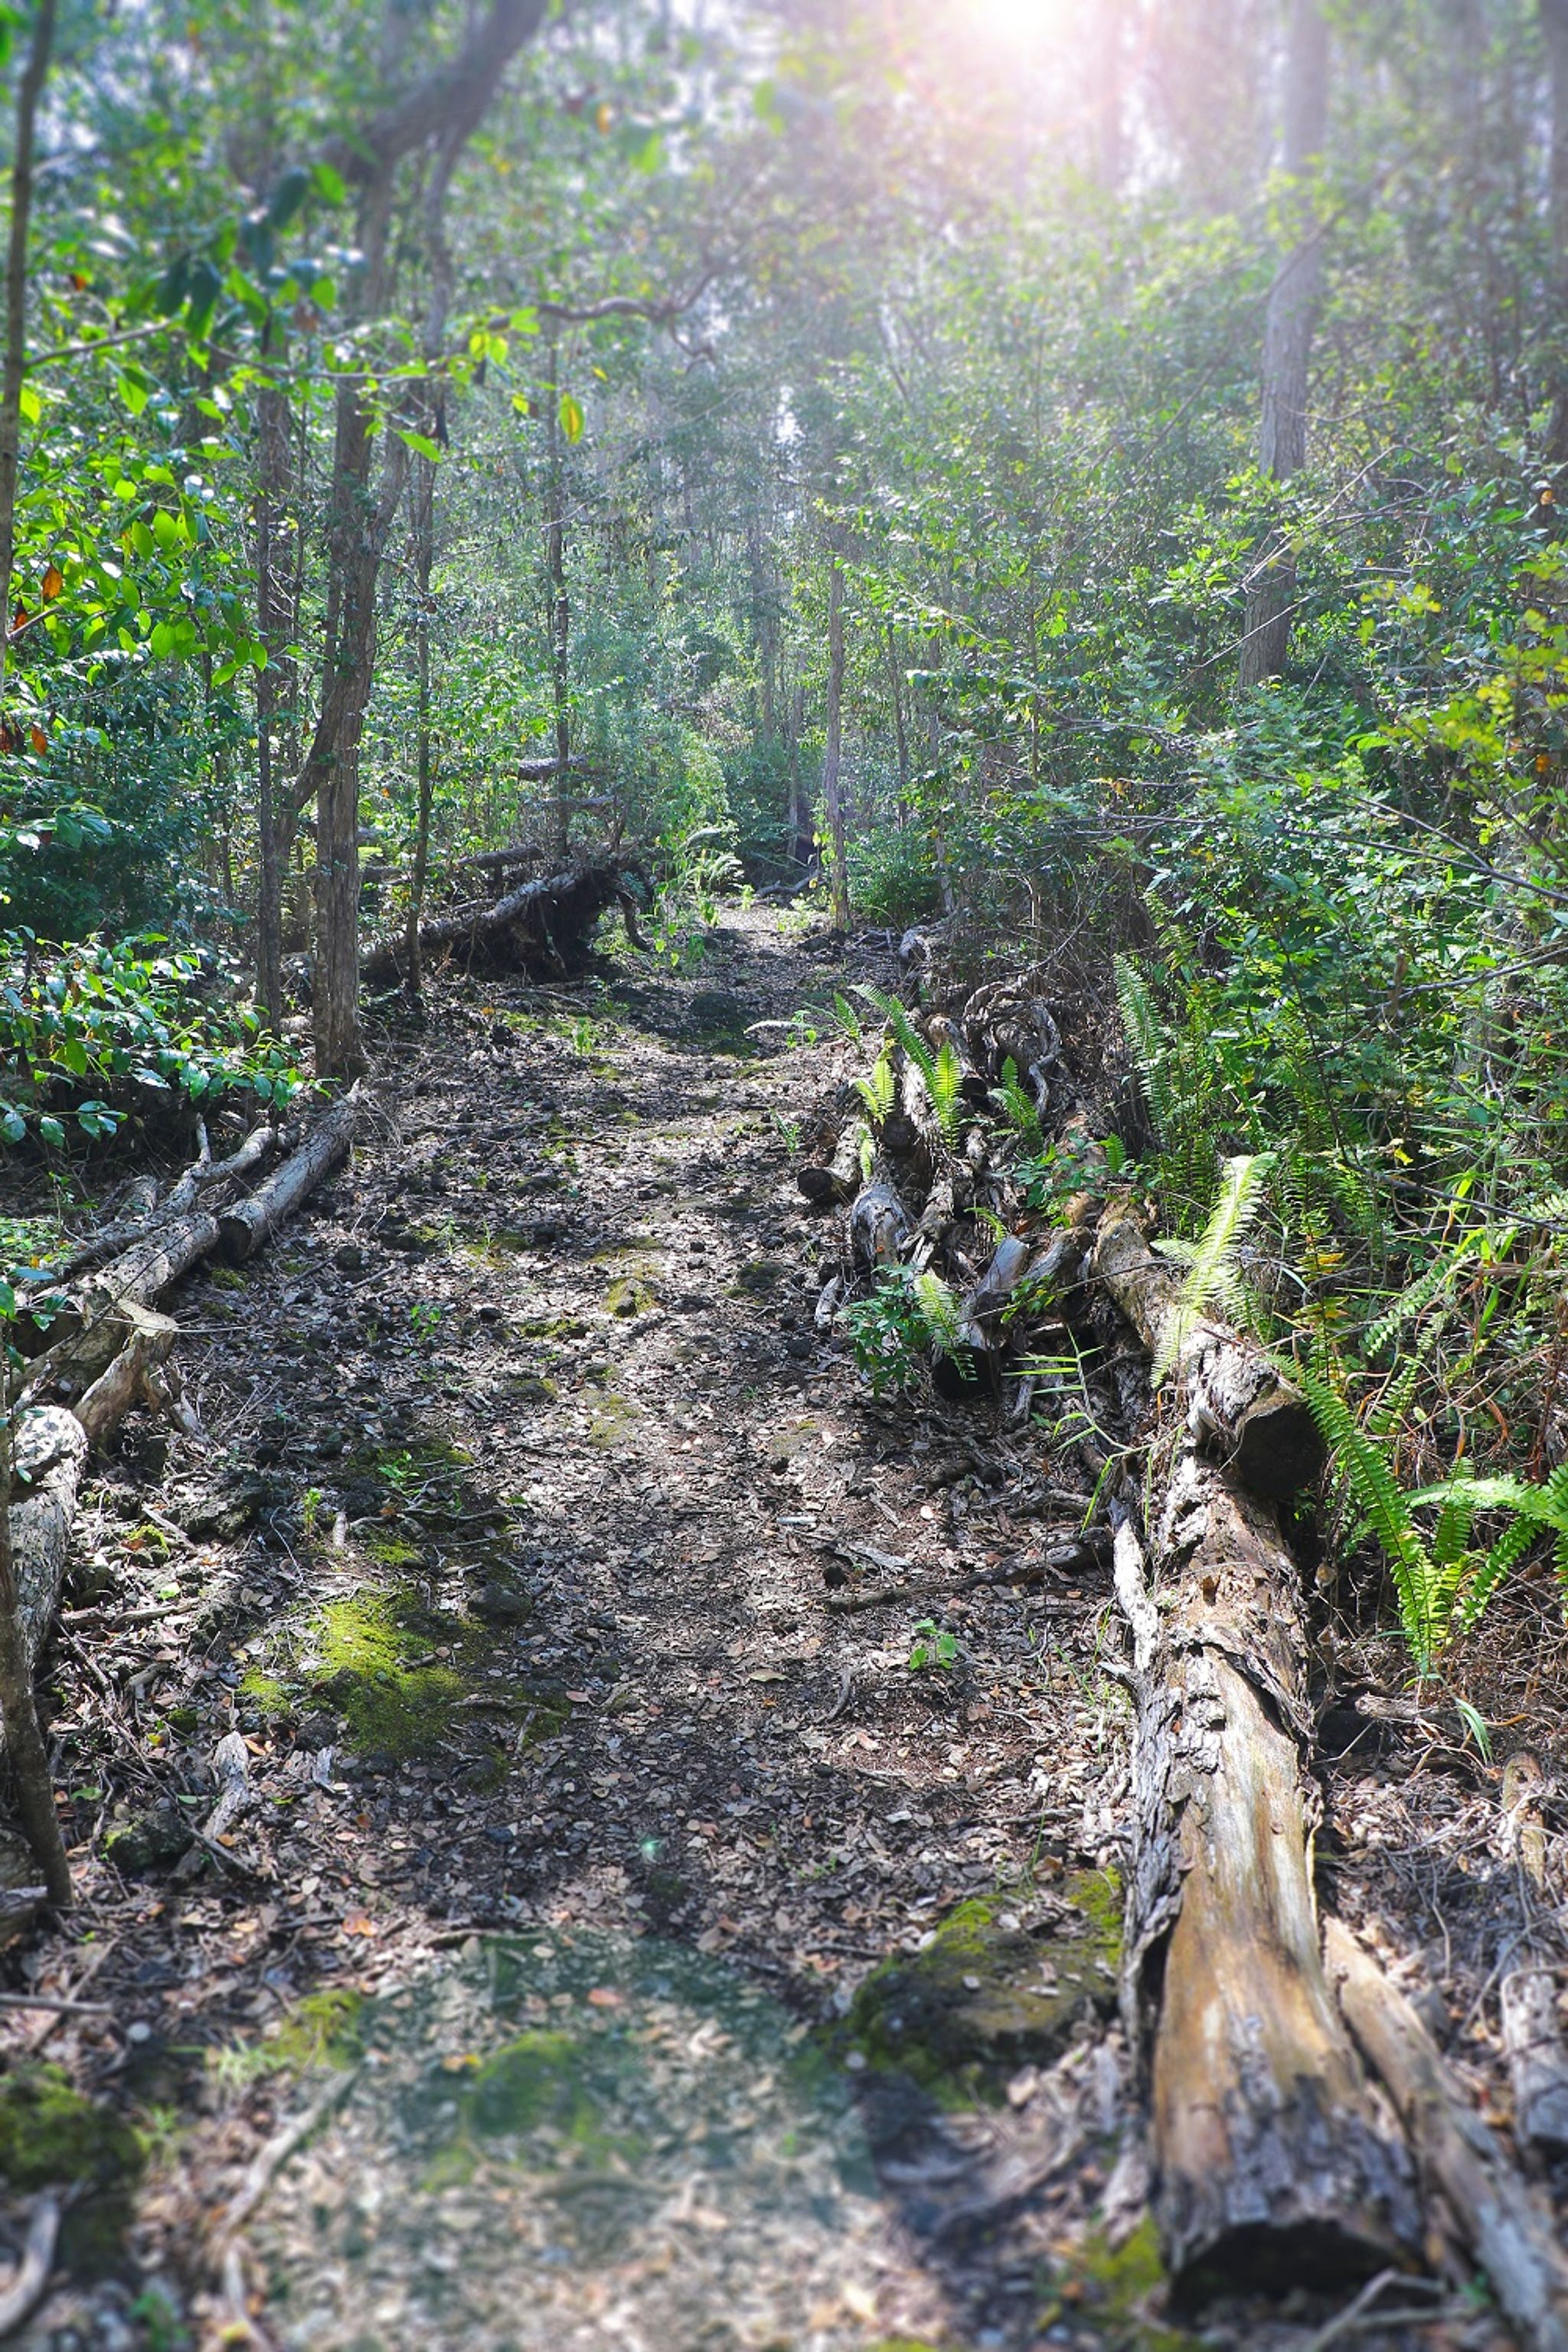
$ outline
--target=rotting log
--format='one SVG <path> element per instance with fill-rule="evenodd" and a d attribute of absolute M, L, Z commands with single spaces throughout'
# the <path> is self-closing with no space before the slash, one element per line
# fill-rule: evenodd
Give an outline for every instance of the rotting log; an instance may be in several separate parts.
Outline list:
<path fill-rule="evenodd" d="M 1133 2047 L 1143 2047 L 1149 2007 L 1156 2215 L 1172 2275 L 1189 2302 L 1219 2288 L 1285 2286 L 1370 2275 L 1422 2242 L 1409 2163 L 1401 2137 L 1372 2095 L 1323 1971 L 1310 1860 L 1317 1802 L 1302 1766 L 1310 1731 L 1299 1580 L 1270 1508 L 1238 1487 L 1186 1441 L 1179 1448 L 1153 1544 L 1155 1608 L 1141 1545 L 1128 1518 L 1118 1527 L 1114 1552 L 1115 1590 L 1132 1633 L 1132 1857 L 1128 1881 L 1124 2007 Z"/>
<path fill-rule="evenodd" d="M 1350 2030 L 1394 2105 L 1413 2148 L 1425 2189 L 1440 2196 L 1475 2262 L 1485 2271 L 1492 2296 L 1531 2352 L 1568 2352 L 1568 2263 L 1552 2226 L 1508 2158 L 1500 2143 L 1477 2115 L 1413 2007 L 1341 1922 L 1330 1919 L 1325 1936 L 1327 1967 Z"/>
<path fill-rule="evenodd" d="M 361 1090 L 357 1084 L 317 1122 L 299 1150 L 256 1191 L 222 1212 L 217 1220 L 217 1240 L 229 1263 L 242 1263 L 254 1254 L 345 1156 L 350 1149 L 361 1106 Z"/>
<path fill-rule="evenodd" d="M 84 1285 L 74 1329 L 28 1366 L 29 1386 L 16 1405 L 8 1510 L 17 1599 L 16 1621 L 29 1673 L 33 1669 L 57 1612 L 69 1559 L 70 1538 L 83 1469 L 91 1446 L 106 1444 L 132 1404 L 151 1397 L 180 1412 L 170 1392 L 171 1354 L 178 1326 L 153 1309 L 150 1302 L 216 1246 L 219 1229 L 216 1217 L 196 1213 L 153 1232 Z M 268 1181 L 262 1239 L 274 1229 L 346 1150 L 353 1106 L 352 1097 L 330 1110 L 289 1161 Z"/>
<path fill-rule="evenodd" d="M 853 1262 L 865 1268 L 877 1269 L 896 1265 L 913 1230 L 910 1213 L 900 1193 L 879 1163 L 857 1196 L 850 1213 L 849 1234 Z"/>
<path fill-rule="evenodd" d="M 1100 1220 L 1092 1269 L 1156 1360 L 1174 1348 L 1173 1371 L 1186 1402 L 1188 1432 L 1201 1450 L 1215 1456 L 1240 1484 L 1260 1496 L 1282 1499 L 1317 1477 L 1325 1459 L 1322 1440 L 1305 1399 L 1279 1375 L 1267 1353 L 1255 1342 L 1207 1317 L 1184 1317 L 1179 1281 L 1150 1248 L 1129 1207 L 1110 1207 Z"/>
<path fill-rule="evenodd" d="M 421 959 L 448 959 L 474 972 L 535 971 L 557 977 L 582 965 L 595 925 L 607 909 L 628 899 L 628 879 L 642 878 L 624 861 L 595 860 L 528 881 L 500 898 L 430 918 L 419 927 Z M 361 961 L 361 978 L 374 984 L 397 983 L 405 977 L 406 940 L 401 934 L 368 946 Z"/>
<path fill-rule="evenodd" d="M 796 1185 L 805 1201 L 821 1207 L 851 1201 L 862 1181 L 862 1149 L 871 1134 L 864 1119 L 853 1118 L 842 1129 L 831 1154 L 826 1161 L 802 1166 L 796 1172 Z"/>
<path fill-rule="evenodd" d="M 1513 1968 L 1502 1979 L 1500 1991 L 1503 2046 L 1508 2063 L 1514 2105 L 1514 2134 L 1521 2145 L 1538 2147 L 1553 2156 L 1568 2147 L 1568 2055 L 1558 2017 L 1556 1972 L 1537 1961 Z"/>

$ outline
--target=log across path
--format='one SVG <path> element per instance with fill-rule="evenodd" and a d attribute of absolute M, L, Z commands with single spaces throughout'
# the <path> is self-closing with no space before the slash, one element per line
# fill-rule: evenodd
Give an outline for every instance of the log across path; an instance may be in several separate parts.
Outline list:
<path fill-rule="evenodd" d="M 89 1485 L 46 1697 L 79 1905 L 33 1947 L 26 1993 L 71 2006 L 0 2011 L 0 2051 L 49 2050 L 73 2081 L 132 2116 L 153 2095 L 178 2117 L 131 2197 L 139 2229 L 100 2279 L 59 2285 L 46 2315 L 91 2342 L 155 2272 L 194 2331 L 332 2346 L 363 2336 L 529 2352 L 605 2340 L 605 2314 L 649 2344 L 697 2342 L 720 2325 L 837 2352 L 901 2339 L 954 2347 L 1115 2341 L 1145 2324 L 1173 2326 L 1153 2257 L 1146 2060 L 1121 2026 L 1116 1934 L 1130 1818 L 1128 1694 L 1104 1672 L 1119 1643 L 1110 1542 L 1079 1536 L 1094 1486 L 1083 1463 L 974 1389 L 952 1402 L 870 1400 L 840 1332 L 816 1325 L 834 1214 L 802 1199 L 794 1178 L 846 1076 L 838 1045 L 791 1043 L 790 1016 L 858 977 L 896 981 L 872 956 L 825 973 L 762 911 L 732 917 L 702 971 L 679 981 L 624 960 L 611 987 L 535 991 L 499 976 L 380 1059 L 353 1158 L 242 1265 L 195 1269 L 177 1301 L 185 1386 L 206 1442 L 142 1418 Z M 1455 2019 L 1443 2063 L 1474 2077 L 1499 1916 L 1520 1873 L 1496 1848 L 1500 1793 L 1480 1770 L 1444 1779 L 1395 1720 L 1387 1787 L 1356 1753 L 1321 1783 L 1341 1855 L 1336 1906 L 1432 2025 L 1437 1999 Z M 1331 1966 L 1311 2025 L 1347 2062 L 1345 2103 L 1370 2151 L 1398 2102 L 1367 2090 L 1374 2028 Z M 1310 2316 L 1322 2328 L 1356 2301 L 1367 2269 L 1417 2272 L 1374 2221 L 1363 2249 L 1331 2248 Z M 1424 2076 L 1407 2093 L 1436 2118 L 1414 2187 L 1468 2179 Z M 1303 2327 L 1258 2300 L 1232 2323 L 1258 2352 L 1301 2352 Z M 1009 1297 L 1005 1265 L 968 1303 L 988 1347 Z M 1392 1866 L 1394 1805 L 1430 1863 L 1418 1886 Z M 1450 1924 L 1450 1973 L 1437 1981 L 1425 1903 L 1435 1882 Z M 1378 2289 L 1394 2305 L 1446 2309 L 1443 2275 Z M 1036 1089 L 1050 1097 L 1047 1036 L 1016 1019 Z M 1143 1661 L 1152 1691 L 1169 1670 L 1163 1611 Z M 504 1948 L 532 1954 L 503 2011 Z M 808 2079 L 826 2104 L 782 2113 Z"/>

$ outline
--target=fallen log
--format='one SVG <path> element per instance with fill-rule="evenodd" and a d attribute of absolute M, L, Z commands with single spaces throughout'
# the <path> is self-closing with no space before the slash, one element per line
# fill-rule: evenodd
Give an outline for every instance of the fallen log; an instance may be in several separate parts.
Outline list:
<path fill-rule="evenodd" d="M 218 1244 L 219 1220 L 196 1212 L 149 1234 L 83 1286 L 68 1335 L 28 1365 L 29 1386 L 16 1404 L 15 1434 L 0 1503 L 7 1517 L 16 1598 L 11 1614 L 19 1660 L 29 1680 L 57 1613 L 68 1564 L 71 1534 L 83 1470 L 90 1449 L 107 1444 L 133 1403 L 151 1398 L 169 1407 L 170 1357 L 178 1327 L 150 1304 Z M 259 1217 L 245 1224 L 251 1249 L 268 1235 L 346 1150 L 357 1104 L 352 1096 L 330 1110 L 289 1161 L 265 1186 Z M 0 1753 L 7 1741 L 6 1724 L 0 1716 Z"/>
<path fill-rule="evenodd" d="M 857 1196 L 849 1218 L 850 1252 L 854 1262 L 867 1270 L 895 1266 L 912 1231 L 910 1216 L 899 1192 L 879 1164 Z"/>
<path fill-rule="evenodd" d="M 521 970 L 561 976 L 582 965 L 593 930 L 602 914 L 626 897 L 628 870 L 624 862 L 600 861 L 586 863 L 526 882 L 499 899 L 427 919 L 418 929 L 421 958 L 449 958 L 468 971 L 490 972 Z M 362 978 L 372 984 L 395 983 L 406 977 L 406 934 L 401 933 L 368 946 L 362 959 Z"/>
<path fill-rule="evenodd" d="M 1568 2257 L 1494 2135 L 1478 2116 L 1411 2004 L 1384 1975 L 1343 1924 L 1331 1918 L 1325 1932 L 1326 1959 L 1341 2008 L 1358 2043 L 1392 2098 L 1415 2153 L 1424 2187 L 1439 2194 L 1476 2263 L 1485 2271 L 1494 2299 L 1531 2352 L 1568 2352 Z"/>
<path fill-rule="evenodd" d="M 1500 1992 L 1503 2046 L 1508 2060 L 1514 2106 L 1514 2136 L 1521 2146 L 1537 2146 L 1553 2156 L 1568 2147 L 1568 2055 L 1558 2018 L 1556 1975 L 1552 1969 L 1536 1962 L 1515 1969 L 1503 1978 Z"/>
<path fill-rule="evenodd" d="M 801 1167 L 796 1173 L 797 1187 L 805 1200 L 819 1207 L 851 1201 L 862 1181 L 862 1150 L 871 1134 L 864 1119 L 853 1118 L 842 1129 L 830 1157 L 825 1161 Z"/>
<path fill-rule="evenodd" d="M 360 1087 L 356 1084 L 315 1126 L 297 1152 L 255 1192 L 219 1213 L 216 1236 L 226 1260 L 240 1264 L 251 1256 L 346 1155 L 350 1148 L 361 1106 Z"/>
<path fill-rule="evenodd" d="M 1317 1803 L 1301 1762 L 1309 1733 L 1298 1577 L 1271 1511 L 1200 1455 L 1189 1438 L 1179 1449 L 1152 1547 L 1156 1609 L 1138 1538 L 1124 1517 L 1114 1545 L 1115 1590 L 1132 1633 L 1131 1863 L 1128 1879 L 1124 2005 L 1134 2048 L 1143 2045 L 1146 2008 L 1158 2004 L 1150 2039 L 1156 2215 L 1173 2278 L 1190 2300 L 1222 2285 L 1267 2287 L 1368 2276 L 1422 2240 L 1406 2150 L 1373 2102 L 1323 1971 L 1309 1855 Z"/>
<path fill-rule="evenodd" d="M 1196 1444 L 1221 1461 L 1241 1485 L 1262 1496 L 1282 1499 L 1316 1477 L 1323 1466 L 1326 1450 L 1305 1399 L 1279 1375 L 1263 1348 L 1207 1316 L 1188 1316 L 1181 1305 L 1181 1285 L 1168 1266 L 1152 1253 L 1129 1207 L 1110 1208 L 1100 1220 L 1092 1268 L 1155 1360 L 1173 1356 L 1173 1374 L 1186 1400 L 1188 1429 Z"/>

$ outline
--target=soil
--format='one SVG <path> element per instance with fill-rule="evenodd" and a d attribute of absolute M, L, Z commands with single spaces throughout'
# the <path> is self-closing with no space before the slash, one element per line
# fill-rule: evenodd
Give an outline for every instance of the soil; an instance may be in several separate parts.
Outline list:
<path fill-rule="evenodd" d="M 847 1066 L 826 1007 L 850 979 L 894 977 L 875 940 L 834 961 L 787 917 L 730 910 L 695 975 L 607 960 L 577 989 L 443 982 L 423 1029 L 382 1035 L 353 1164 L 243 1274 L 208 1271 L 173 1302 L 205 1445 L 137 1420 L 89 1497 L 47 1698 L 81 1903 L 4 1962 L 14 1988 L 103 2006 L 101 2013 L 0 2010 L 0 2148 L 17 2099 L 60 2110 L 62 2156 L 10 2180 L 17 2201 L 68 2171 L 81 2181 L 55 2288 L 19 2340 L 41 2352 L 232 2342 L 331 2352 L 444 2347 L 822 2352 L 1177 2344 L 1146 2216 L 1138 2104 L 1114 2010 L 1124 1700 L 1100 1664 L 1118 1640 L 1106 1578 L 1052 1576 L 1046 1555 L 1082 1517 L 1046 1431 L 1005 1429 L 986 1400 L 872 1400 L 841 1338 L 813 1323 L 838 1229 L 798 1199 L 796 1148 Z M 1507 2104 L 1485 1992 L 1502 1903 L 1521 1904 L 1491 1763 L 1466 1751 L 1457 1717 L 1434 1745 L 1420 1723 L 1379 1722 L 1375 1787 L 1356 1725 L 1329 1778 L 1339 1902 L 1435 2001 L 1496 2110 Z M 1204 2343 L 1305 2348 L 1354 2290 L 1325 2280 L 1321 2298 L 1207 2315 Z M 1420 2319 L 1359 2336 L 1384 2346 L 1501 2343 L 1477 2304 L 1413 2287 Z M 983 1570 L 997 1580 L 849 1612 L 830 1605 L 873 1585 L 963 1584 Z M 218 1743 L 238 1733 L 246 1779 L 214 1836 Z M 1520 1733 L 1552 1767 L 1550 1691 L 1538 1683 Z M 1473 1935 L 1451 1931 L 1442 1888 L 1458 1878 Z M 1559 1949 L 1537 1906 L 1522 1931 Z"/>

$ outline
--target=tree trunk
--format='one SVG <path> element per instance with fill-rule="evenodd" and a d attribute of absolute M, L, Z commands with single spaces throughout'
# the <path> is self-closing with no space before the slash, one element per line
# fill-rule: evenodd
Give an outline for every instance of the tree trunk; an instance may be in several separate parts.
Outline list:
<path fill-rule="evenodd" d="M 842 564 L 836 552 L 831 561 L 829 606 L 829 667 L 826 707 L 826 726 L 823 778 L 823 794 L 830 846 L 833 921 L 839 930 L 848 929 L 850 916 L 847 866 L 846 825 L 842 774 L 842 712 L 846 659 Z"/>
<path fill-rule="evenodd" d="M 274 733 L 279 716 L 279 683 L 286 649 L 294 636 L 292 604 L 280 574 L 279 529 L 290 486 L 289 404 L 281 383 L 272 383 L 258 392 L 256 523 L 258 628 L 268 659 L 257 674 L 258 883 L 258 900 L 257 989 L 258 1010 L 275 1029 L 282 1018 L 282 875 L 291 839 L 291 825 L 279 824 L 274 762 Z M 282 365 L 282 328 L 269 325 L 265 353 L 274 366 Z"/>
<path fill-rule="evenodd" d="M 1281 1500 L 1312 1481 L 1322 1468 L 1325 1448 L 1304 1397 L 1279 1377 L 1267 1353 L 1253 1341 L 1205 1316 L 1183 1318 L 1178 1280 L 1149 1247 L 1131 1213 L 1112 1207 L 1101 1221 L 1095 1254 L 1094 1270 L 1153 1358 L 1172 1356 L 1172 1370 L 1185 1399 L 1189 1433 L 1203 1449 L 1215 1455 L 1241 1485 L 1264 1496 Z"/>
<path fill-rule="evenodd" d="M 1552 313 L 1559 341 L 1553 359 L 1552 404 L 1544 455 L 1547 463 L 1560 465 L 1568 462 L 1568 0 L 1540 0 L 1540 11 L 1549 68 L 1551 100 L 1549 216 Z"/>
<path fill-rule="evenodd" d="M 420 927 L 427 877 L 433 792 L 430 654 L 430 638 L 435 615 L 431 590 L 435 538 L 436 461 L 421 454 L 414 458 L 412 484 L 412 529 L 416 604 L 416 749 L 417 807 L 406 938 L 406 990 L 416 1002 L 421 992 Z M 445 202 L 458 150 L 449 140 L 433 175 L 425 210 L 426 243 L 431 273 L 424 339 L 425 361 L 434 366 L 444 347 L 452 282 L 452 265 L 444 228 Z M 446 436 L 444 391 L 426 400 L 423 423 L 426 436 L 442 443 Z"/>
<path fill-rule="evenodd" d="M 10 218 L 5 266 L 4 364 L 0 378 L 0 691 L 4 687 L 12 613 L 11 583 L 15 549 L 15 521 L 19 467 L 21 394 L 26 369 L 26 320 L 28 236 L 34 181 L 33 158 L 37 115 L 51 58 L 56 19 L 56 0 L 38 0 L 32 37 L 17 92 L 10 189 Z"/>
<path fill-rule="evenodd" d="M 547 438 L 545 549 L 556 766 L 550 847 L 554 864 L 563 865 L 567 857 L 570 818 L 568 779 L 571 756 L 570 695 L 570 610 L 565 565 L 564 479 L 560 422 L 559 346 L 553 335 L 549 345 L 550 380 L 545 392 Z"/>
<path fill-rule="evenodd" d="M 216 1232 L 225 1255 L 231 1263 L 243 1262 L 253 1255 L 349 1151 L 360 1107 L 357 1086 L 321 1118 L 301 1148 L 252 1194 L 219 1214 Z"/>
<path fill-rule="evenodd" d="M 13 1550 L 11 1502 L 12 1458 L 9 1381 L 5 1337 L 0 1329 L 0 1721 L 16 1782 L 18 1810 L 25 1834 L 40 1870 L 48 1900 L 60 1906 L 69 1906 L 73 1893 L 69 1868 L 61 1834 L 33 1683 L 33 1669 L 38 1643 L 26 1641 Z"/>
<path fill-rule="evenodd" d="M 1298 1577 L 1268 1507 L 1244 1496 L 1187 1441 L 1179 1449 L 1155 1533 L 1152 1578 L 1129 1523 L 1116 1535 L 1115 1589 L 1133 1633 L 1133 1861 L 1129 1883 L 1126 2002 L 1136 2031 L 1142 1991 L 1158 1987 L 1152 2063 L 1157 2217 L 1173 2275 L 1187 2293 L 1354 2278 L 1380 2269 L 1421 2237 L 1404 2147 L 1375 2110 L 1327 1984 L 1321 1956 L 1309 1853 L 1317 1800 L 1301 1765 L 1310 1726 Z"/>
<path fill-rule="evenodd" d="M 1321 289 L 1323 250 L 1306 180 L 1322 150 L 1327 127 L 1329 35 L 1321 0 L 1292 0 L 1285 104 L 1284 170 L 1291 184 L 1287 193 L 1295 243 L 1270 291 L 1265 327 L 1259 464 L 1263 475 L 1282 485 L 1299 472 L 1305 462 L 1309 362 Z M 1240 684 L 1247 688 L 1279 676 L 1286 666 L 1297 584 L 1295 560 L 1288 537 L 1276 532 L 1259 553 L 1251 573 L 1240 659 Z"/>
<path fill-rule="evenodd" d="M 1325 1932 L 1328 1969 L 1354 2037 L 1390 2094 L 1414 2149 L 1425 2188 L 1439 2193 L 1487 2279 L 1496 2302 L 1531 2352 L 1568 2352 L 1568 2263 L 1550 2222 L 1537 2207 L 1495 2137 L 1476 2114 L 1414 2009 L 1340 1922 L 1330 1919 Z"/>

